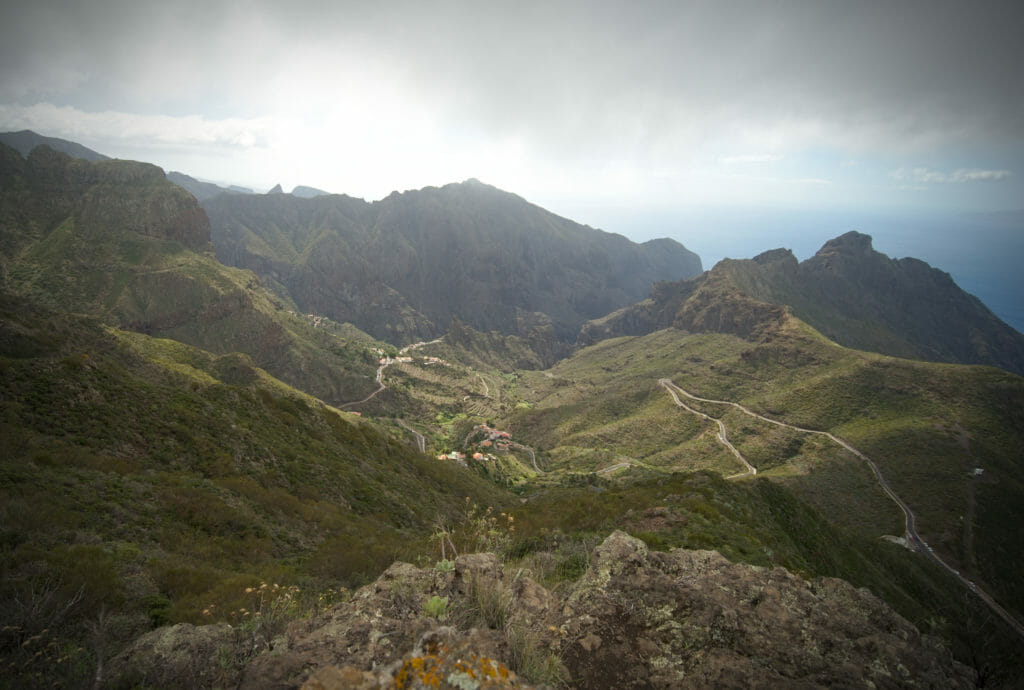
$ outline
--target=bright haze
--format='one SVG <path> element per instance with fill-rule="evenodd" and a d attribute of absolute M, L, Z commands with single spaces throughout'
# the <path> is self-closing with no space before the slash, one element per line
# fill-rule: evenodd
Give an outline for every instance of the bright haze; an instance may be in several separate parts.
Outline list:
<path fill-rule="evenodd" d="M 781 245 L 806 258 L 829 238 L 853 228 L 874 236 L 876 248 L 893 256 L 918 256 L 945 270 L 1018 329 L 1024 328 L 1024 285 L 1018 269 L 1024 250 L 1024 4 L 1017 1 L 707 2 L 515 2 L 111 1 L 70 3 L 41 1 L 7 6 L 0 31 L 0 127 L 71 139 L 110 156 L 144 160 L 206 180 L 265 190 L 280 182 L 286 191 L 299 184 L 371 199 L 402 190 L 476 177 L 580 222 L 638 239 L 671 235 L 702 255 L 706 267 L 725 256 L 746 257 Z"/>

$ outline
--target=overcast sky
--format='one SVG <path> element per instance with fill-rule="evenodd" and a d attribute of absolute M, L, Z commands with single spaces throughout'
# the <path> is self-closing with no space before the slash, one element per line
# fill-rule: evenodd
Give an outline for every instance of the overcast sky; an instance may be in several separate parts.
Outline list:
<path fill-rule="evenodd" d="M 631 235 L 630 215 L 687 212 L 709 207 L 897 211 L 994 211 L 1024 207 L 1024 2 L 867 0 L 850 1 L 570 2 L 394 2 L 289 0 L 188 1 L 103 0 L 75 3 L 35 0 L 6 6 L 0 26 L 0 131 L 24 129 L 77 141 L 108 155 L 145 160 L 201 178 L 264 189 L 304 184 L 374 200 L 398 191 L 477 177 L 576 220 Z"/>

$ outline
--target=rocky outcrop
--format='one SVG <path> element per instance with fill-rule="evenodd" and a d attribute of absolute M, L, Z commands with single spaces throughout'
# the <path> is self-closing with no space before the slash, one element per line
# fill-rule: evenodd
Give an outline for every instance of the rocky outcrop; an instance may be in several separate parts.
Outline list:
<path fill-rule="evenodd" d="M 973 673 L 956 663 L 940 645 L 926 637 L 869 592 L 836 579 L 805 580 L 781 568 L 765 569 L 731 563 L 713 551 L 674 550 L 670 553 L 649 552 L 642 542 L 617 532 L 598 547 L 592 566 L 567 598 L 559 617 L 560 654 L 579 685 L 592 688 L 655 687 L 972 687 Z"/>
<path fill-rule="evenodd" d="M 974 671 L 956 662 L 938 641 L 923 635 L 869 592 L 830 577 L 807 581 L 781 568 L 766 569 L 732 563 L 714 551 L 652 552 L 639 540 L 617 531 L 595 550 L 589 569 L 577 583 L 546 590 L 523 572 L 503 573 L 502 565 L 492 554 L 474 554 L 457 559 L 452 570 L 422 569 L 398 562 L 350 599 L 311 619 L 293 624 L 270 648 L 246 663 L 231 680 L 246 688 L 517 687 L 527 683 L 550 684 L 568 680 L 583 688 L 815 687 L 974 687 Z M 195 688 L 215 673 L 216 660 L 203 652 L 211 644 L 190 646 L 181 640 L 182 626 L 150 633 L 112 663 L 112 677 L 137 678 L 142 667 L 155 679 L 173 684 L 175 673 Z M 195 652 L 192 665 L 180 662 L 189 649 Z M 171 646 L 176 654 L 159 652 Z"/>

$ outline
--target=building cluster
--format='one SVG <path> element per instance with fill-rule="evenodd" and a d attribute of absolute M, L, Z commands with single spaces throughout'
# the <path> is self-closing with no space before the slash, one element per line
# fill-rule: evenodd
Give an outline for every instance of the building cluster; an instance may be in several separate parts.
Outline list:
<path fill-rule="evenodd" d="M 450 460 L 455 461 L 464 466 L 466 466 L 466 454 L 454 450 L 446 454 L 441 454 L 437 456 L 437 460 Z"/>
<path fill-rule="evenodd" d="M 481 448 L 488 449 L 493 449 L 499 451 L 508 451 L 512 443 L 511 434 L 506 431 L 501 431 L 493 428 L 486 424 L 482 424 L 474 427 L 473 432 L 470 437 L 472 441 L 471 445 Z"/>
<path fill-rule="evenodd" d="M 457 451 L 452 451 L 445 454 L 439 454 L 437 457 L 438 460 L 451 460 L 467 467 L 467 454 Z M 478 451 L 473 453 L 469 456 L 474 460 L 484 462 L 494 462 L 497 458 L 491 454 L 486 454 Z"/>

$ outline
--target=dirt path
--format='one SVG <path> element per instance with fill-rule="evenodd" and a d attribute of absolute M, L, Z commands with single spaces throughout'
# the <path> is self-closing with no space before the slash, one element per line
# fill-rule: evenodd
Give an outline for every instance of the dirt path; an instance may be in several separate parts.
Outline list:
<path fill-rule="evenodd" d="M 378 388 L 362 400 L 346 403 L 339 406 L 339 409 L 344 409 L 354 405 L 358 405 L 367 402 L 387 388 L 383 382 L 383 370 L 394 361 L 388 358 L 385 364 L 381 364 L 377 370 L 375 381 L 378 383 Z"/>

